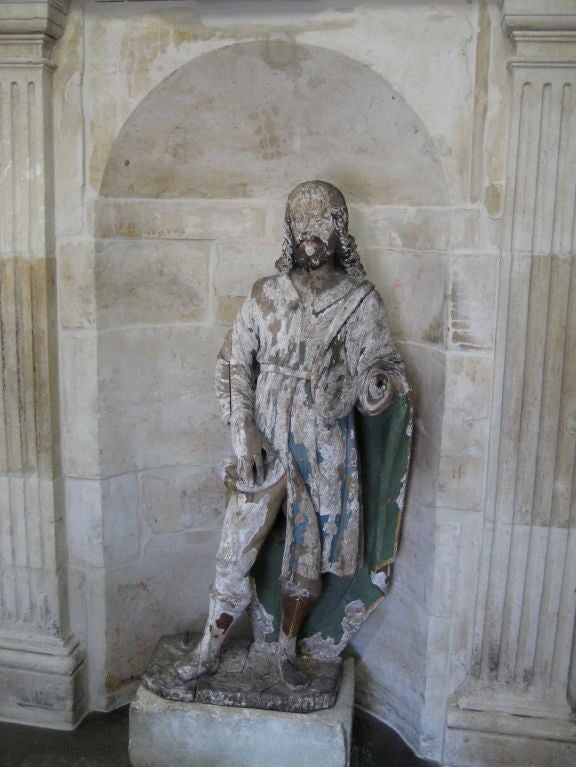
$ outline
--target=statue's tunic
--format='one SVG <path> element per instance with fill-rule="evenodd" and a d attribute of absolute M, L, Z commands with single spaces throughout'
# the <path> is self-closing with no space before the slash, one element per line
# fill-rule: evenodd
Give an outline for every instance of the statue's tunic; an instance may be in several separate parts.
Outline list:
<path fill-rule="evenodd" d="M 230 362 L 230 413 L 233 436 L 236 424 L 252 418 L 278 453 L 269 464 L 265 486 L 287 477 L 287 529 L 282 571 L 283 590 L 319 594 L 321 573 L 332 573 L 341 577 L 352 577 L 361 563 L 361 509 L 357 444 L 352 411 L 355 405 L 363 411 L 373 370 L 391 371 L 397 380 L 405 380 L 401 358 L 393 344 L 382 300 L 369 281 L 339 275 L 333 286 L 316 294 L 305 290 L 290 273 L 258 280 L 235 320 L 226 355 Z M 384 391 L 381 398 L 383 408 L 387 403 Z"/>

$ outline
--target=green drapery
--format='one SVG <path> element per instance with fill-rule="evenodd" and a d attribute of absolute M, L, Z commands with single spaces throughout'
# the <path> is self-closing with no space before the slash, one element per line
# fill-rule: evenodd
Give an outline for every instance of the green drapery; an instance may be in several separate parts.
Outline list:
<path fill-rule="evenodd" d="M 363 517 L 364 561 L 353 578 L 346 579 L 330 574 L 323 575 L 323 591 L 300 631 L 300 639 L 320 634 L 338 644 L 342 637 L 346 606 L 360 600 L 367 614 L 383 598 L 383 592 L 371 582 L 371 574 L 383 569 L 394 561 L 398 545 L 410 454 L 412 426 L 412 410 L 410 394 L 396 395 L 391 405 L 380 415 L 367 416 L 355 411 L 360 462 Z M 276 641 L 281 617 L 281 599 L 279 581 L 283 551 L 283 537 L 280 529 L 276 529 L 262 548 L 252 572 L 255 579 L 258 598 L 267 612 L 274 617 L 274 631 L 266 637 L 267 641 Z"/>

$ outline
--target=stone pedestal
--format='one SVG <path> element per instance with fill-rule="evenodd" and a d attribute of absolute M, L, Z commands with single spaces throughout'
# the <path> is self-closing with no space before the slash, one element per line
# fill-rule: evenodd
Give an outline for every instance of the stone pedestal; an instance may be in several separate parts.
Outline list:
<path fill-rule="evenodd" d="M 257 709 L 239 708 L 164 700 L 140 687 L 136 697 L 130 708 L 130 758 L 134 767 L 268 767 L 293 767 L 294 763 L 301 767 L 345 767 L 349 765 L 354 694 L 354 660 L 348 659 L 344 664 L 340 692 L 335 706 L 328 710 L 299 714 Z"/>

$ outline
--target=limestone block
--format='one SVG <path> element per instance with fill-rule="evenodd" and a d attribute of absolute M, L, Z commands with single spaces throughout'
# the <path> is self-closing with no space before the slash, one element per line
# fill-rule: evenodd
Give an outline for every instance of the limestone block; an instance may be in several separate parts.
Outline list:
<path fill-rule="evenodd" d="M 455 606 L 454 602 L 456 582 L 454 575 L 454 568 L 457 561 L 459 552 L 461 527 L 459 522 L 455 520 L 448 520 L 436 519 L 434 526 L 434 541 L 435 555 L 431 582 L 428 587 L 428 606 L 431 615 L 440 618 L 449 618 L 454 614 Z"/>
<path fill-rule="evenodd" d="M 220 201 L 176 200 L 113 200 L 104 198 L 97 201 L 96 208 L 96 235 L 101 238 L 153 238 L 195 240 L 237 238 L 257 239 L 263 237 L 265 230 L 265 209 L 257 205 L 228 203 Z"/>
<path fill-rule="evenodd" d="M 140 474 L 139 481 L 143 518 L 154 533 L 167 533 L 203 529 L 220 529 L 225 508 L 225 492 L 222 480 L 215 468 L 204 466 L 181 466 L 147 471 Z"/>
<path fill-rule="evenodd" d="M 214 275 L 214 296 L 215 318 L 219 324 L 231 324 L 236 316 L 246 296 L 250 293 L 252 286 L 257 279 L 275 273 L 274 265 L 281 252 L 282 234 L 275 243 L 251 242 L 232 242 L 218 243 L 216 247 L 217 254 Z"/>
<path fill-rule="evenodd" d="M 127 562 L 137 557 L 140 547 L 140 517 L 137 476 L 130 475 L 112 477 L 102 482 L 102 519 L 103 527 L 102 536 L 104 563 L 111 566 Z"/>
<path fill-rule="evenodd" d="M 218 329 L 196 326 L 165 326 L 108 331 L 102 334 L 99 345 L 100 411 L 100 446 L 102 458 L 102 471 L 106 474 L 128 473 L 136 469 L 195 463 L 217 463 L 224 449 L 228 452 L 229 437 L 220 420 L 213 388 L 214 364 L 224 333 Z"/>
<path fill-rule="evenodd" d="M 95 480 L 66 478 L 66 527 L 70 562 L 75 566 L 85 566 L 102 567 L 126 562 L 138 556 L 140 547 L 139 539 L 140 527 L 137 480 L 134 475 L 126 475 L 103 480 Z"/>
<path fill-rule="evenodd" d="M 395 579 L 394 585 L 389 594 L 362 626 L 362 630 L 353 641 L 353 646 L 360 652 L 360 659 L 357 665 L 357 704 L 391 724 L 409 744 L 419 744 L 420 714 L 426 683 L 426 669 L 425 660 L 429 617 L 426 610 L 414 602 L 412 598 L 403 592 L 399 579 Z"/>
<path fill-rule="evenodd" d="M 134 767 L 205 767 L 216 764 L 222 767 L 292 767 L 296 761 L 303 767 L 347 767 L 350 758 L 351 728 L 354 697 L 354 667 L 352 658 L 345 662 L 339 696 L 335 706 L 330 709 L 302 714 L 243 708 L 236 708 L 164 700 L 141 687 L 130 710 L 130 758 Z"/>
<path fill-rule="evenodd" d="M 425 702 L 423 709 L 419 735 L 420 745 L 419 750 L 423 756 L 438 759 L 442 752 L 444 736 L 446 700 L 451 691 L 449 684 L 450 654 L 446 652 L 446 648 L 450 646 L 452 627 L 451 619 L 432 616 L 429 621 L 427 642 Z"/>
<path fill-rule="evenodd" d="M 435 477 L 437 470 L 444 408 L 445 370 L 445 358 L 443 353 L 434 348 L 408 342 L 398 344 L 401 353 L 406 361 L 408 377 L 413 387 L 416 431 L 416 437 L 414 447 L 414 469 L 411 476 L 410 491 L 413 494 L 417 487 L 418 473 L 421 469 Z M 425 486 L 420 488 L 423 494 L 418 493 L 417 498 L 425 502 L 431 485 L 427 480 Z"/>
<path fill-rule="evenodd" d="M 207 615 L 209 590 L 214 574 L 214 564 L 221 531 L 206 531 L 175 534 L 156 535 L 145 546 L 139 561 L 109 569 L 106 576 L 106 688 L 108 693 L 114 693 L 128 680 L 140 675 L 161 635 L 165 633 L 176 633 L 189 629 L 200 631 Z"/>
<path fill-rule="evenodd" d="M 478 211 L 465 209 L 435 208 L 424 208 L 414 207 L 406 208 L 375 206 L 362 206 L 355 209 L 355 219 L 359 228 L 357 238 L 360 252 L 372 247 L 397 250 L 436 251 L 448 251 L 454 248 L 472 248 L 476 246 L 478 239 L 479 216 Z"/>
<path fill-rule="evenodd" d="M 442 254 L 399 251 L 386 251 L 371 249 L 361 253 L 368 278 L 375 283 L 383 298 L 395 339 L 400 339 L 440 345 L 444 345 L 446 330 L 446 310 L 445 299 L 448 276 L 447 259 Z"/>
<path fill-rule="evenodd" d="M 439 503 L 448 507 L 466 509 L 480 509 L 482 501 L 482 491 L 484 478 L 485 458 L 488 445 L 488 417 L 490 402 L 493 365 L 491 357 L 484 355 L 462 354 L 447 354 L 446 404 L 445 417 L 442 432 L 442 444 L 438 488 L 439 492 L 438 499 Z"/>
<path fill-rule="evenodd" d="M 94 245 L 90 242 L 65 242 L 59 249 L 57 260 L 58 265 L 59 305 L 60 320 L 62 327 L 69 329 L 89 328 L 94 326 L 96 319 L 94 263 Z"/>
<path fill-rule="evenodd" d="M 90 330 L 61 334 L 61 346 L 62 350 L 61 367 L 63 430 L 62 440 L 63 448 L 63 466 L 66 474 L 79 477 L 98 477 L 99 471 L 98 397 L 97 344 L 96 334 Z"/>
<path fill-rule="evenodd" d="M 228 296 L 214 296 L 213 302 L 214 310 L 214 321 L 220 325 L 231 325 L 240 310 L 245 299 L 244 297 Z"/>
<path fill-rule="evenodd" d="M 54 169 L 57 204 L 53 207 L 56 223 L 56 232 L 60 235 L 80 234 L 84 219 L 84 197 L 83 193 L 84 173 L 83 138 L 84 114 L 82 84 L 84 45 L 83 7 L 78 4 L 73 4 L 68 13 L 64 33 L 60 43 L 55 49 L 54 56 L 55 69 L 53 77 L 54 98 L 53 102 L 55 131 L 58 139 L 54 143 Z"/>
<path fill-rule="evenodd" d="M 450 672 L 452 690 L 456 689 L 470 675 L 470 662 L 474 624 L 473 616 L 470 607 L 470 595 L 475 593 L 477 587 L 482 551 L 478 543 L 482 535 L 483 521 L 482 516 L 473 511 L 468 513 L 459 511 L 450 514 L 456 514 L 460 528 L 460 534 L 457 559 L 452 564 L 450 572 L 455 585 L 454 603 L 455 624 L 458 628 L 454 633 L 451 648 L 451 665 Z M 449 512 L 441 510 L 437 514 L 448 516 Z"/>
<path fill-rule="evenodd" d="M 66 478 L 66 528 L 68 545 L 69 561 L 72 566 L 85 565 L 100 567 L 104 565 L 102 538 L 101 488 L 99 480 L 89 480 Z"/>
<path fill-rule="evenodd" d="M 555 765 L 555 767 L 573 767 L 576 751 L 576 743 L 553 739 L 539 739 L 526 736 L 511 737 L 507 735 L 478 731 L 447 729 L 444 763 L 447 767 L 459 767 L 463 765 L 470 767 L 507 767 L 518 764 L 524 767 L 542 767 L 542 765 Z"/>
<path fill-rule="evenodd" d="M 246 297 L 250 292 L 252 286 L 257 279 L 275 273 L 274 265 L 276 260 L 281 256 L 281 236 L 276 242 L 272 243 L 231 242 L 217 243 L 216 248 L 217 255 L 214 276 L 214 289 L 217 296 L 227 296 Z"/>
<path fill-rule="evenodd" d="M 402 529 L 401 543 L 397 559 L 394 565 L 393 583 L 400 583 L 403 593 L 422 606 L 426 606 L 433 579 L 435 548 L 435 527 L 433 515 L 429 509 L 417 501 L 410 491 L 407 507 L 404 514 Z"/>
<path fill-rule="evenodd" d="M 144 323 L 149 324 L 186 322 L 203 319 L 206 313 L 208 302 L 208 275 L 209 245 L 202 243 L 162 240 L 157 242 L 150 241 L 124 242 L 108 245 L 101 243 L 95 258 L 97 308 L 99 327 Z"/>
<path fill-rule="evenodd" d="M 459 348 L 484 348 L 489 349 L 493 347 L 495 330 L 494 324 L 497 278 L 497 260 L 494 254 L 479 255 L 460 255 L 451 257 L 450 276 L 448 322 L 448 343 Z"/>
<path fill-rule="evenodd" d="M 273 200 L 269 201 L 267 205 L 267 239 L 271 242 L 282 244 L 285 222 L 286 197 L 291 190 L 287 189 L 283 199 L 277 201 Z M 350 217 L 350 231 L 354 233 L 356 231 L 352 224 L 352 217 Z M 349 215 L 351 216 L 352 212 L 349 206 Z"/>

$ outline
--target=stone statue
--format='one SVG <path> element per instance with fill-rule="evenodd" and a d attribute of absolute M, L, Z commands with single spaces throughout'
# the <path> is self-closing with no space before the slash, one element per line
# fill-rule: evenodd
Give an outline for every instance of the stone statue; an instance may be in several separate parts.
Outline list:
<path fill-rule="evenodd" d="M 228 504 L 218 553 L 207 622 L 200 643 L 163 673 L 162 687 L 175 687 L 217 671 L 223 642 L 231 626 L 250 605 L 257 640 L 276 639 L 277 668 L 283 683 L 292 690 L 305 689 L 310 680 L 295 648 L 302 626 L 329 590 L 336 594 L 328 608 L 323 604 L 321 620 L 336 621 L 337 635 L 321 628 L 306 639 L 308 651 L 319 657 L 337 657 L 373 605 L 386 590 L 397 545 L 409 453 L 410 405 L 403 362 L 393 343 L 381 298 L 371 283 L 366 280 L 353 237 L 348 233 L 348 212 L 342 192 L 324 181 L 300 183 L 288 196 L 283 253 L 275 265 L 280 274 L 256 281 L 225 341 L 217 363 L 216 387 L 224 419 L 229 422 L 236 464 L 227 471 Z M 276 592 L 280 581 L 280 616 L 275 630 L 272 608 L 265 608 L 254 573 L 268 537 L 282 509 L 285 516 L 285 537 L 277 579 L 268 577 L 261 589 Z M 372 506 L 388 507 L 388 520 L 365 526 L 361 504 L 366 493 L 372 496 Z M 372 455 L 367 478 L 360 440 L 364 438 Z M 358 420 L 375 419 L 377 430 L 367 433 Z M 382 476 L 388 476 L 388 486 L 382 489 Z M 393 404 L 401 409 L 391 418 Z M 353 581 L 363 571 L 360 586 Z M 386 423 L 376 423 L 385 414 Z"/>

